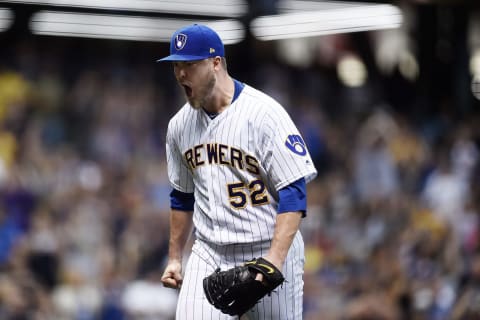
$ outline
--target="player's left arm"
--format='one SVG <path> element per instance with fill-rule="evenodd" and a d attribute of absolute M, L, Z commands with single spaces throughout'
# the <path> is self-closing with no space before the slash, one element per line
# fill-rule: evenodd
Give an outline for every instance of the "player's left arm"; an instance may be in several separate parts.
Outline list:
<path fill-rule="evenodd" d="M 264 258 L 272 263 L 280 270 L 282 270 L 284 263 L 293 240 L 299 228 L 303 213 L 300 210 L 295 212 L 285 212 L 277 215 L 275 228 L 271 246 L 267 254 Z"/>
<path fill-rule="evenodd" d="M 301 178 L 279 191 L 279 199 L 278 212 L 272 240 L 270 248 L 267 254 L 264 258 L 272 263 L 281 271 L 289 250 L 295 236 L 300 226 L 301 220 L 306 213 L 306 183 L 304 178 Z"/>
<path fill-rule="evenodd" d="M 273 112 L 264 118 L 260 129 L 261 162 L 266 171 L 269 181 L 278 191 L 278 204 L 276 222 L 270 249 L 264 258 L 272 263 L 281 271 L 295 236 L 298 231 L 302 219 L 306 214 L 306 184 L 316 176 L 317 172 L 314 166 L 305 142 L 287 112 L 281 108 L 272 108 Z"/>

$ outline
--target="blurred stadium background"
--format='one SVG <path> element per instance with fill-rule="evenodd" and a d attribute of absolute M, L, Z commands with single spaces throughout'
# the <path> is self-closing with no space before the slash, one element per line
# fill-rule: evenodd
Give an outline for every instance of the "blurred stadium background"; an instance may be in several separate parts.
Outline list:
<path fill-rule="evenodd" d="M 480 319 L 480 7 L 477 1 L 432 0 L 366 1 L 349 2 L 284 0 L 185 0 L 179 1 L 115 0 L 0 1 L 0 319 L 67 320 L 154 319 L 173 320 L 177 293 L 158 284 L 167 253 L 169 192 L 164 155 L 164 138 L 168 119 L 184 102 L 169 65 L 157 65 L 154 60 L 168 53 L 168 38 L 177 27 L 194 21 L 206 23 L 217 29 L 225 42 L 231 75 L 268 92 L 285 106 L 298 125 L 313 155 L 321 176 L 310 186 L 308 216 L 302 225 L 306 248 L 304 319 L 341 320 Z"/>

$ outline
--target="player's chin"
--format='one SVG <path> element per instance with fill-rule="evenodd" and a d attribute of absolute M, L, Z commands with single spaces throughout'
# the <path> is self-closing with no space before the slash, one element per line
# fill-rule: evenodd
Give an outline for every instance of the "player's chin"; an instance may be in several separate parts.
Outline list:
<path fill-rule="evenodd" d="M 192 108 L 195 109 L 200 109 L 201 107 L 201 105 L 199 101 L 195 99 L 189 98 L 187 96 L 187 100 Z"/>

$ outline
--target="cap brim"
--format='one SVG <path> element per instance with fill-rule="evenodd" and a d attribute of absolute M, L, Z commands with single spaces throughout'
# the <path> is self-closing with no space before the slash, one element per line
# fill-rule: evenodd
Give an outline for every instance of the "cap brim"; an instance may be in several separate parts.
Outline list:
<path fill-rule="evenodd" d="M 158 59 L 157 62 L 170 61 L 190 61 L 203 60 L 207 58 L 209 58 L 208 57 L 192 55 L 185 55 L 173 54 L 161 59 Z"/>

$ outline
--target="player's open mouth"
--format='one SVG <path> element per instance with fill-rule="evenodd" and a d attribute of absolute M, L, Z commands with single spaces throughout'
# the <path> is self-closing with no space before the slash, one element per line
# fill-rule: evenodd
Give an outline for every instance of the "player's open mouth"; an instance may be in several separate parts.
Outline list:
<path fill-rule="evenodd" d="M 192 95 L 192 88 L 190 86 L 183 84 L 182 83 L 182 87 L 183 87 L 185 92 L 187 96 L 187 97 L 191 97 Z"/>

